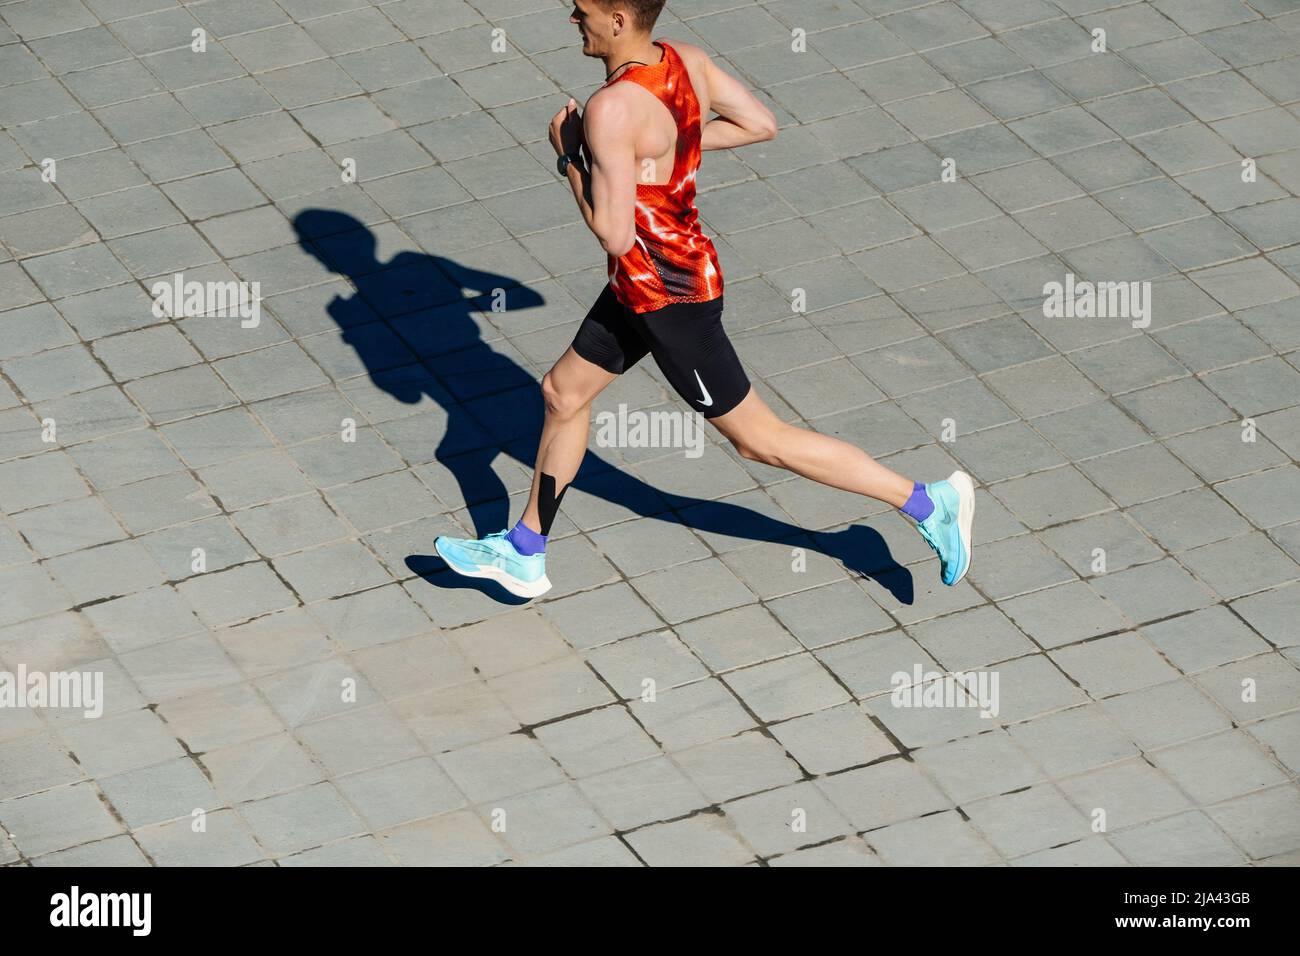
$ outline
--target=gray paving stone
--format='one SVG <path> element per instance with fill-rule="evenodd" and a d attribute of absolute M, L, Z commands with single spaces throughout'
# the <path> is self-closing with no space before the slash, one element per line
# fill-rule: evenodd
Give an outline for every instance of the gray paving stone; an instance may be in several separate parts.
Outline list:
<path fill-rule="evenodd" d="M 74 755 L 70 755 L 66 744 L 51 735 L 42 733 L 20 737 L 3 745 L 3 761 L 8 779 L 2 792 L 5 799 L 32 794 L 58 785 L 76 783 L 87 775 L 78 765 Z"/>
<path fill-rule="evenodd" d="M 0 526 L 0 566 L 6 566 L 34 560 L 34 556 L 15 531 L 6 526 Z"/>
<path fill-rule="evenodd" d="M 1269 751 L 1275 759 L 1289 769 L 1293 770 L 1298 762 L 1293 739 L 1290 735 L 1294 732 L 1296 721 L 1295 715 L 1287 715 L 1260 722 L 1251 726 L 1249 733 Z"/>
<path fill-rule="evenodd" d="M 488 866 L 498 864 L 510 858 L 504 847 L 487 827 L 468 811 L 460 811 L 384 831 L 380 835 L 383 848 L 399 865 L 416 866 L 447 865 L 467 865 Z"/>
<path fill-rule="evenodd" d="M 953 805 L 918 768 L 914 762 L 904 759 L 882 761 L 867 767 L 819 779 L 816 784 L 857 829 L 867 829 L 908 819 L 947 808 Z"/>
<path fill-rule="evenodd" d="M 254 682 L 289 727 L 296 727 L 313 720 L 350 711 L 356 704 L 365 705 L 377 701 L 379 696 L 349 659 L 331 658 L 260 678 Z"/>
<path fill-rule="evenodd" d="M 316 757 L 327 772 L 334 775 L 342 775 L 420 756 L 421 748 L 418 741 L 384 705 L 342 714 L 306 725 L 298 731 L 303 743 Z"/>
<path fill-rule="evenodd" d="M 1121 506 L 1125 507 L 1199 486 L 1199 480 L 1162 447 L 1155 444 L 1147 444 L 1090 460 L 1080 465 L 1081 470 Z"/>
<path fill-rule="evenodd" d="M 589 650 L 585 657 L 605 682 L 624 698 L 634 698 L 646 693 L 646 683 L 650 682 L 657 689 L 674 687 L 707 676 L 708 671 L 691 653 L 689 648 L 668 632 L 656 632 L 626 639 Z"/>
<path fill-rule="evenodd" d="M 202 628 L 194 615 L 173 589 L 165 586 L 89 607 L 83 612 L 114 651 L 126 651 L 197 632 Z"/>
<path fill-rule="evenodd" d="M 17 512 L 40 505 L 83 496 L 89 493 L 89 488 L 77 472 L 73 460 L 62 452 L 53 452 L 44 455 L 11 461 L 0 465 L 0 503 L 7 512 Z"/>
<path fill-rule="evenodd" d="M 660 757 L 589 777 L 579 783 L 579 788 L 601 814 L 620 830 L 631 829 L 652 822 L 677 818 L 709 805 L 709 800 L 666 758 Z"/>
<path fill-rule="evenodd" d="M 723 565 L 713 558 L 642 576 L 634 582 L 634 588 L 671 624 L 753 602 L 754 595 Z"/>
<path fill-rule="evenodd" d="M 134 541 L 122 541 L 99 546 L 93 549 L 65 554 L 50 560 L 46 565 L 55 578 L 72 596 L 76 605 L 99 599 L 130 594 L 164 581 L 163 572 L 139 543 Z"/>
<path fill-rule="evenodd" d="M 999 718 L 1005 721 L 1023 720 L 1048 712 L 1075 706 L 1086 701 L 1086 695 L 1044 655 L 1031 655 L 998 666 L 999 673 L 1013 693 L 999 702 Z M 981 722 L 987 722 L 986 718 L 980 717 Z"/>
<path fill-rule="evenodd" d="M 1072 365 L 1059 355 L 988 374 L 983 380 L 1025 417 L 1035 417 L 1059 411 L 1101 398 L 1101 393 Z"/>
<path fill-rule="evenodd" d="M 807 648 L 814 649 L 853 637 L 890 628 L 893 621 L 852 582 L 845 581 L 796 593 L 770 602 L 769 607 L 786 629 Z"/>
<path fill-rule="evenodd" d="M 241 671 L 254 679 L 325 659 L 334 652 L 321 629 L 301 608 L 289 608 L 240 625 L 215 631 L 214 636 Z"/>
<path fill-rule="evenodd" d="M 94 498 L 83 498 L 30 510 L 14 517 L 14 524 L 35 552 L 42 557 L 50 557 L 122 539 L 126 535 L 121 527 L 99 500 Z"/>
<path fill-rule="evenodd" d="M 1135 506 L 1129 512 L 1159 543 L 1174 553 L 1233 536 L 1247 530 L 1247 523 L 1218 496 L 1208 489 L 1202 488 Z"/>
<path fill-rule="evenodd" d="M 1300 573 L 1300 567 L 1257 531 L 1193 549 L 1184 554 L 1181 559 L 1194 573 L 1225 598 L 1233 598 L 1292 580 Z"/>
<path fill-rule="evenodd" d="M 1296 593 L 1286 587 L 1254 595 L 1232 602 L 1230 606 L 1247 621 L 1253 629 L 1266 639 L 1278 646 L 1287 646 L 1293 643 L 1296 638 L 1285 624 L 1287 610 Z"/>
<path fill-rule="evenodd" d="M 1221 666 L 1198 676 L 1197 681 L 1221 706 L 1239 720 L 1248 720 L 1272 715 L 1290 708 L 1300 690 L 1296 669 L 1282 657 L 1276 654 L 1268 654 Z M 1243 679 L 1248 677 L 1257 686 L 1256 700 L 1245 700 Z"/>
<path fill-rule="evenodd" d="M 275 559 L 272 563 L 275 569 L 306 602 L 330 596 L 347 594 L 389 582 L 390 577 L 371 554 L 357 542 L 339 542 Z"/>
<path fill-rule="evenodd" d="M 1118 607 L 1131 621 L 1141 623 L 1169 616 L 1177 612 L 1203 607 L 1213 602 L 1212 593 L 1172 559 L 1167 559 L 1112 573 L 1097 578 L 1093 586 L 1111 603 Z"/>
<path fill-rule="evenodd" d="M 1025 534 L 990 543 L 985 546 L 983 560 L 980 565 L 972 565 L 969 574 L 982 591 L 999 600 L 1032 590 L 1072 580 L 1073 576 L 1068 567 L 1057 559 L 1031 535 Z"/>
<path fill-rule="evenodd" d="M 437 501 L 411 472 L 402 471 L 363 480 L 331 490 L 327 496 L 332 506 L 357 529 L 368 531 L 442 511 Z"/>
<path fill-rule="evenodd" d="M 794 782 L 800 778 L 799 768 L 783 751 L 781 746 L 761 733 L 755 731 L 709 743 L 677 753 L 673 760 L 710 799 L 719 802 Z"/>
<path fill-rule="evenodd" d="M 260 844 L 272 853 L 285 853 L 307 848 L 357 833 L 362 823 L 341 800 L 336 790 L 327 784 L 321 784 L 240 807 L 240 814 L 250 825 Z"/>
<path fill-rule="evenodd" d="M 508 674 L 490 681 L 489 686 L 522 724 L 531 725 L 603 705 L 616 698 L 591 671 L 588 665 L 576 656 L 570 656 L 529 669 Z"/>
<path fill-rule="evenodd" d="M 867 636 L 818 651 L 817 659 L 835 675 L 836 679 L 861 700 L 881 694 L 897 685 L 897 674 L 911 674 L 918 665 L 927 670 L 935 669 L 935 662 L 911 640 L 898 631 L 883 635 Z"/>
<path fill-rule="evenodd" d="M 726 805 L 725 811 L 747 843 L 764 856 L 787 852 L 803 846 L 824 842 L 834 836 L 847 832 L 850 825 L 811 783 L 801 782 L 790 786 L 743 798 Z M 802 821 L 802 828 L 791 827 L 796 817 Z"/>
<path fill-rule="evenodd" d="M 632 713 L 648 732 L 668 750 L 673 751 L 733 734 L 755 725 L 753 720 L 742 708 L 738 701 L 721 681 L 711 679 L 668 690 L 653 702 L 635 701 L 631 704 Z"/>
<path fill-rule="evenodd" d="M 195 809 L 212 810 L 219 808 L 219 800 L 194 762 L 185 756 L 150 768 L 134 770 L 101 780 L 100 786 L 127 825 L 135 828 L 191 816 Z"/>
<path fill-rule="evenodd" d="M 240 866 L 261 860 L 264 854 L 245 826 L 233 812 L 222 810 L 205 816 L 206 831 L 195 833 L 191 821 L 183 820 L 139 829 L 135 834 L 158 866 L 202 865 L 221 866 Z"/>
<path fill-rule="evenodd" d="M 634 763 L 659 754 L 655 744 L 621 707 L 608 707 L 537 728 L 535 735 L 573 778 L 580 778 Z"/>
<path fill-rule="evenodd" d="M 755 859 L 753 853 L 739 837 L 729 820 L 716 814 L 704 813 L 675 821 L 647 826 L 628 835 L 628 841 L 649 865 L 700 866 L 743 865 Z"/>
<path fill-rule="evenodd" d="M 1200 804 L 1216 803 L 1286 781 L 1286 776 L 1269 761 L 1262 750 L 1244 734 L 1239 731 L 1179 745 L 1159 752 L 1154 758 L 1158 766 L 1168 774 Z"/>
<path fill-rule="evenodd" d="M 1186 813 L 1132 828 L 1113 837 L 1114 845 L 1128 858 L 1138 865 L 1239 865 L 1244 859 L 1242 854 L 1202 813 Z"/>
<path fill-rule="evenodd" d="M 239 509 L 310 490 L 310 485 L 286 453 L 278 450 L 269 450 L 255 453 L 244 458 L 209 466 L 199 472 L 200 479 L 226 508 Z"/>
<path fill-rule="evenodd" d="M 179 525 L 145 534 L 140 539 L 170 580 L 179 581 L 198 574 L 225 569 L 254 559 L 257 554 L 239 534 L 227 517 L 214 515 L 188 524 Z M 195 548 L 203 551 L 203 564 L 196 562 Z"/>
<path fill-rule="evenodd" d="M 395 700 L 431 687 L 450 687 L 472 678 L 472 668 L 466 660 L 447 639 L 435 634 L 428 634 L 419 637 L 372 647 L 356 652 L 352 660 L 377 690 L 390 700 Z"/>
<path fill-rule="evenodd" d="M 237 398 L 209 366 L 192 366 L 136 380 L 126 387 L 127 392 L 157 424 L 163 424 L 237 405 Z"/>
<path fill-rule="evenodd" d="M 135 843 L 129 836 L 121 835 L 44 855 L 32 861 L 32 866 L 65 866 L 142 867 L 150 865 Z"/>
<path fill-rule="evenodd" d="M 0 367 L 29 402 L 38 402 L 75 392 L 82 392 L 108 383 L 108 378 L 83 345 L 71 345 L 61 349 L 53 349 L 3 363 Z"/>
<path fill-rule="evenodd" d="M 1124 625 L 1123 618 L 1084 582 L 1071 582 L 1002 602 L 1001 609 L 1017 626 L 1042 647 L 1051 649 L 1122 629 Z"/>
<path fill-rule="evenodd" d="M 1110 510 L 1112 504 L 1079 471 L 1070 467 L 1050 470 L 992 485 L 989 490 L 996 496 L 1029 527 L 1036 530 Z"/>
<path fill-rule="evenodd" d="M 1115 400 L 1128 410 L 1146 426 L 1156 437 L 1165 437 L 1195 428 L 1227 421 L 1233 417 L 1230 409 L 1201 382 L 1193 378 L 1185 378 L 1125 394 Z"/>
<path fill-rule="evenodd" d="M 159 321 L 151 312 L 151 301 L 137 285 L 121 285 L 57 300 L 56 307 L 66 320 L 86 340 L 152 325 Z"/>
<path fill-rule="evenodd" d="M 504 819 L 502 838 L 522 856 L 537 856 L 604 834 L 612 833 L 611 829 L 583 799 L 572 784 L 565 784 L 506 799 L 491 807 L 479 807 L 480 815 L 489 820 L 494 813 L 497 820 Z"/>
<path fill-rule="evenodd" d="M 1048 786 L 1039 786 L 1017 793 L 989 798 L 963 807 L 975 827 L 980 830 L 998 851 L 1009 858 L 1085 837 L 1090 832 L 1087 820 L 1056 790 Z"/>
<path fill-rule="evenodd" d="M 1295 811 L 1300 805 L 1300 795 L 1293 786 L 1283 786 L 1239 798 L 1207 812 L 1212 818 L 1239 845 L 1252 857 L 1259 858 L 1300 845 L 1300 833 L 1294 825 Z"/>
<path fill-rule="evenodd" d="M 1297 474 L 1294 462 L 1280 467 L 1224 482 L 1216 487 L 1216 491 L 1230 504 L 1240 512 L 1258 528 L 1266 529 L 1290 522 L 1300 516 L 1296 514 L 1293 499 L 1287 494 L 1294 486 Z"/>
<path fill-rule="evenodd" d="M 1169 667 L 1148 644 L 1133 634 L 1120 634 L 1057 650 L 1051 653 L 1057 664 L 1095 698 L 1099 699 L 1163 682 L 1176 676 L 1176 672 Z"/>
<path fill-rule="evenodd" d="M 964 803 L 982 797 L 1020 789 L 1041 779 L 1041 773 L 1013 743 L 1005 733 L 993 732 L 933 748 L 924 748 L 916 753 L 917 764 L 930 774 L 954 801 Z"/>
<path fill-rule="evenodd" d="M 1137 748 L 1124 732 L 1106 717 L 1102 705 L 1088 704 L 1011 726 L 1008 730 L 1013 740 L 1053 777 L 1062 777 L 1116 762 L 1138 754 Z M 1125 700 L 1121 696 L 1114 701 Z"/>
<path fill-rule="evenodd" d="M 186 472 L 176 473 L 142 480 L 105 492 L 105 498 L 127 529 L 136 534 L 142 534 L 215 513 L 218 509 L 205 488 Z"/>
<path fill-rule="evenodd" d="M 240 512 L 234 518 L 242 534 L 264 555 L 273 556 L 327 542 L 347 535 L 347 530 L 328 507 L 317 496 L 302 496 Z"/>
<path fill-rule="evenodd" d="M 1141 760 L 1133 759 L 1062 781 L 1061 788 L 1075 805 L 1091 818 L 1096 810 L 1105 811 L 1107 832 L 1122 829 L 1189 808 L 1190 802 L 1167 778 Z"/>
<path fill-rule="evenodd" d="M 183 696 L 238 681 L 240 676 L 218 645 L 205 635 L 198 635 L 171 642 L 139 649 L 120 656 L 121 663 L 149 699 L 156 701 Z"/>
<path fill-rule="evenodd" d="M 775 725 L 771 729 L 786 750 L 809 773 L 819 774 L 839 771 L 849 767 L 872 763 L 884 757 L 897 755 L 897 749 L 884 733 L 870 722 L 869 718 L 858 708 L 847 704 Z"/>
<path fill-rule="evenodd" d="M 466 683 L 457 686 L 415 694 L 393 702 L 394 709 L 432 752 L 441 752 L 480 742 L 517 729 L 518 723 L 484 684 Z"/>
<path fill-rule="evenodd" d="M 1027 855 L 1014 861 L 1012 865 L 1022 866 L 1124 866 L 1127 861 L 1104 838 L 1095 836 L 1077 842 Z"/>
<path fill-rule="evenodd" d="M 14 843 L 25 855 L 34 856 L 105 838 L 122 832 L 122 827 L 100 800 L 93 784 L 84 783 L 69 787 L 61 787 L 0 803 L 3 812 L 6 829 L 21 836 Z"/>
<path fill-rule="evenodd" d="M 184 756 L 184 752 L 166 726 L 152 711 L 144 709 L 66 728 L 62 734 L 80 763 L 88 773 L 101 778 L 121 772 L 137 769 Z"/>
<path fill-rule="evenodd" d="M 998 609 L 989 606 L 965 610 L 936 620 L 911 624 L 906 630 L 941 666 L 949 670 L 963 670 L 983 666 L 1034 651 L 1033 645 Z M 977 640 L 972 640 L 970 635 L 978 635 Z"/>
<path fill-rule="evenodd" d="M 260 799 L 319 782 L 321 778 L 321 771 L 297 742 L 283 732 L 255 740 L 244 740 L 225 746 L 216 746 L 201 756 L 201 762 L 211 776 L 214 786 L 225 799 L 235 802 Z M 266 727 L 278 730 L 278 722 L 268 721 Z"/>
<path fill-rule="evenodd" d="M 179 585 L 178 589 L 205 623 L 214 624 L 232 623 L 295 604 L 292 596 L 267 567 L 261 564 L 250 564 L 197 577 Z"/>

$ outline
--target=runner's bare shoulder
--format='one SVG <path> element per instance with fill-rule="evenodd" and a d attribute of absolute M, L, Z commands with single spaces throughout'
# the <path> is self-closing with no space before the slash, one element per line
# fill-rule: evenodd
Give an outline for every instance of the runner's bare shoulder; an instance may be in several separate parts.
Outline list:
<path fill-rule="evenodd" d="M 668 41 L 689 67 L 699 66 L 703 68 L 710 60 L 708 53 L 697 45 L 679 40 L 670 40 Z"/>
<path fill-rule="evenodd" d="M 600 87 L 588 99 L 584 107 L 584 113 L 596 112 L 591 115 L 614 114 L 627 110 L 633 110 L 639 101 L 635 91 L 637 84 L 617 83 Z"/>
<path fill-rule="evenodd" d="M 710 104 L 710 94 L 709 73 L 713 66 L 711 58 L 705 50 L 694 44 L 670 39 L 671 46 L 677 51 L 688 71 L 692 86 L 701 105 L 703 113 L 707 114 Z"/>
<path fill-rule="evenodd" d="M 603 128 L 624 129 L 637 125 L 641 119 L 643 90 L 635 84 L 625 83 L 616 83 L 599 89 L 588 98 L 583 111 L 585 127 L 590 130 L 592 123 L 597 123 Z"/>

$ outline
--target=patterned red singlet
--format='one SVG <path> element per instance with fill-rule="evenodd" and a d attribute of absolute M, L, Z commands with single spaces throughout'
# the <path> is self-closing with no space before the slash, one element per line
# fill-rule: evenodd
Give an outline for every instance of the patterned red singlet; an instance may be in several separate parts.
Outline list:
<path fill-rule="evenodd" d="M 635 240 L 631 249 L 621 257 L 608 256 L 609 284 L 619 303 L 639 314 L 677 303 L 707 302 L 722 296 L 723 280 L 714 244 L 699 228 L 695 181 L 701 161 L 701 111 L 686 66 L 672 46 L 662 41 L 653 41 L 665 51 L 659 63 L 632 67 L 610 83 L 626 81 L 638 84 L 656 96 L 669 110 L 678 126 L 673 173 L 668 184 L 636 184 Z"/>

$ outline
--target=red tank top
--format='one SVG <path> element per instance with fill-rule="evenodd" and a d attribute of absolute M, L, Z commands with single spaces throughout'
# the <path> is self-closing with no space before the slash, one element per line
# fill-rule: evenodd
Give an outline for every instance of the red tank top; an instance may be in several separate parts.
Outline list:
<path fill-rule="evenodd" d="M 655 95 L 669 110 L 678 126 L 672 179 L 666 184 L 636 184 L 635 239 L 632 248 L 621 257 L 608 256 L 609 285 L 620 303 L 640 314 L 675 303 L 707 302 L 720 297 L 723 291 L 722 276 L 714 244 L 701 230 L 695 205 L 695 180 L 701 161 L 701 110 L 685 65 L 673 47 L 662 41 L 654 41 L 664 52 L 658 64 L 631 67 L 610 84 L 625 81 L 636 83 Z"/>

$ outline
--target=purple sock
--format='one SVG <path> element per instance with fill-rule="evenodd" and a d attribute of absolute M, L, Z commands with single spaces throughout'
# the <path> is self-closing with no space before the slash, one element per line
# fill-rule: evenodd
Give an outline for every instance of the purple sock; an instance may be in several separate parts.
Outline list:
<path fill-rule="evenodd" d="M 507 535 L 507 539 L 521 555 L 529 556 L 545 552 L 547 537 L 538 533 L 527 527 L 521 519 Z"/>
<path fill-rule="evenodd" d="M 914 488 L 907 502 L 902 506 L 901 511 L 911 517 L 919 523 L 927 519 L 934 510 L 934 504 L 926 491 L 925 485 L 919 482 L 914 482 Z"/>

